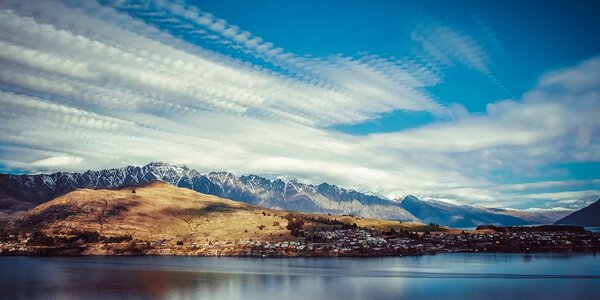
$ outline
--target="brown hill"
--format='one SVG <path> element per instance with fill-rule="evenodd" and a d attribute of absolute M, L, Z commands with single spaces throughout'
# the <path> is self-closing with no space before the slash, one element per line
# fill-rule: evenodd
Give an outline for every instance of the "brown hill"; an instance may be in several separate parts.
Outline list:
<path fill-rule="evenodd" d="M 35 237 L 51 237 L 52 239 L 73 240 L 73 236 L 83 232 L 92 233 L 104 239 L 131 236 L 132 240 L 151 242 L 184 243 L 188 245 L 195 243 L 236 243 L 242 240 L 267 241 L 289 241 L 297 239 L 288 228 L 288 220 L 291 212 L 264 208 L 200 193 L 184 188 L 178 188 L 163 182 L 156 181 L 134 188 L 110 189 L 80 189 L 59 197 L 36 207 L 5 225 L 3 230 L 5 235 L 30 240 L 29 244 L 37 244 L 39 240 L 31 241 Z M 294 212 L 294 216 L 302 216 L 307 218 L 303 228 L 307 230 L 327 228 L 335 225 L 356 226 L 378 231 L 399 230 L 406 229 L 418 231 L 438 229 L 416 223 L 406 223 L 342 216 L 320 215 Z M 309 221 L 318 219 L 325 222 Z M 101 250 L 90 253 L 103 253 Z"/>
<path fill-rule="evenodd" d="M 86 189 L 79 189 L 38 206 L 6 225 L 6 231 L 12 233 L 42 232 L 48 234 L 62 234 L 73 231 L 95 231 L 104 236 L 112 236 L 130 234 L 137 239 L 145 240 L 217 238 L 238 239 L 244 237 L 258 237 L 258 226 L 265 225 L 259 237 L 275 234 L 290 235 L 284 226 L 271 226 L 276 221 L 282 221 L 275 211 L 195 192 L 191 190 L 179 188 L 162 182 L 155 181 L 139 187 L 118 189 L 100 189 L 96 190 Z"/>

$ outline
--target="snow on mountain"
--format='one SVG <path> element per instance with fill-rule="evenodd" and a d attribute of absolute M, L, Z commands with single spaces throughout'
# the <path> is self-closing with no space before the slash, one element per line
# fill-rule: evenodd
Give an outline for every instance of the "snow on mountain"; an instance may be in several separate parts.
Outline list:
<path fill-rule="evenodd" d="M 318 213 L 351 214 L 356 216 L 380 218 L 404 221 L 417 221 L 418 219 L 401 207 L 399 203 L 377 195 L 357 192 L 325 183 L 318 186 L 302 183 L 296 180 L 285 182 L 279 179 L 272 180 L 255 175 L 236 176 L 228 172 L 213 172 L 206 174 L 184 167 L 158 162 L 154 162 L 142 167 L 130 166 L 122 168 L 80 173 L 68 173 L 60 172 L 51 174 L 27 175 L 0 174 L 0 195 L 6 195 L 7 203 L 25 203 L 19 207 L 30 207 L 45 202 L 79 188 L 116 188 L 135 185 L 154 180 L 161 180 L 179 187 L 188 188 L 203 193 L 265 207 Z M 16 204 L 5 210 L 14 212 Z"/>
<path fill-rule="evenodd" d="M 274 180 L 251 174 L 238 177 L 228 172 L 214 172 L 203 174 L 187 167 L 158 162 L 154 162 L 142 167 L 128 166 L 123 168 L 77 173 L 60 172 L 51 174 L 29 175 L 20 175 L 0 174 L 0 219 L 7 219 L 23 210 L 27 209 L 79 188 L 116 188 L 135 185 L 154 180 L 161 180 L 176 186 L 246 203 L 271 208 L 319 213 L 348 214 L 359 216 L 405 221 L 419 221 L 454 227 L 471 227 L 484 224 L 511 225 L 536 224 L 550 224 L 572 212 L 568 210 L 529 210 L 495 209 L 468 205 L 443 199 L 419 199 L 410 195 L 398 200 L 391 200 L 381 195 L 369 192 L 360 192 L 325 183 L 318 185 L 305 184 L 294 179 L 287 182 L 280 179 Z"/>

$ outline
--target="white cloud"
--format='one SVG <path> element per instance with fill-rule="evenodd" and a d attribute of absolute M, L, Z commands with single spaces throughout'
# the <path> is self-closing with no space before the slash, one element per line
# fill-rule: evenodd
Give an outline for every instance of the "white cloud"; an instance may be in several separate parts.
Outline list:
<path fill-rule="evenodd" d="M 44 168 L 53 168 L 65 166 L 71 166 L 76 165 L 82 162 L 83 158 L 79 157 L 65 156 L 55 156 L 32 162 L 31 165 L 35 167 Z"/>
<path fill-rule="evenodd" d="M 588 185 L 596 185 L 600 184 L 600 179 L 592 179 L 590 180 L 572 180 L 556 181 L 558 180 L 550 181 L 544 181 L 528 183 L 512 184 L 506 184 L 498 186 L 497 189 L 501 191 L 512 192 L 524 191 L 537 189 L 558 188 L 567 188 Z"/>
<path fill-rule="evenodd" d="M 425 25 L 419 26 L 412 32 L 411 36 L 414 41 L 420 44 L 425 51 L 434 61 L 445 66 L 452 66 L 456 64 L 460 64 L 474 69 L 488 75 L 490 74 L 489 65 L 490 60 L 488 56 L 479 44 L 470 36 L 449 27 L 434 23 Z"/>

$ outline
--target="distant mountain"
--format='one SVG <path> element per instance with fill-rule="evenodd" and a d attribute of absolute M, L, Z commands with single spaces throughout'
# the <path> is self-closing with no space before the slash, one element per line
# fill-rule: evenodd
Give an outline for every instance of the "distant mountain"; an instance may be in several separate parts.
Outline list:
<path fill-rule="evenodd" d="M 176 186 L 191 189 L 202 193 L 265 207 L 316 213 L 349 214 L 359 216 L 404 221 L 418 221 L 418 219 L 401 207 L 398 202 L 379 196 L 346 189 L 325 183 L 316 186 L 292 180 L 288 182 L 279 179 L 274 181 L 255 175 L 237 177 L 230 172 L 215 172 L 204 174 L 189 168 L 157 162 L 142 167 L 132 166 L 115 169 L 77 173 L 60 172 L 51 174 L 27 175 L 0 174 L 0 204 L 5 204 L 1 208 L 4 213 L 4 217 L 45 202 L 80 188 L 118 188 L 136 185 L 156 180 L 161 180 Z"/>
<path fill-rule="evenodd" d="M 590 226 L 600 226 L 600 199 L 590 205 L 572 213 L 556 222 L 555 224 L 569 225 Z"/>
<path fill-rule="evenodd" d="M 501 209 L 493 209 L 463 204 L 456 204 L 438 200 L 422 200 L 410 195 L 402 199 L 400 205 L 405 209 L 425 223 L 433 223 L 453 227 L 473 227 L 486 224 L 504 225 L 508 226 L 513 225 L 521 225 L 541 223 L 546 222 L 536 222 L 532 220 L 528 220 L 524 217 L 514 216 L 509 213 L 517 213 L 522 211 L 512 211 L 508 212 Z"/>
<path fill-rule="evenodd" d="M 573 210 L 564 208 L 542 209 L 528 209 L 524 210 L 504 209 L 489 208 L 488 210 L 492 211 L 496 213 L 508 215 L 516 217 L 524 220 L 530 224 L 552 224 L 558 220 L 568 215 L 573 212 Z"/>

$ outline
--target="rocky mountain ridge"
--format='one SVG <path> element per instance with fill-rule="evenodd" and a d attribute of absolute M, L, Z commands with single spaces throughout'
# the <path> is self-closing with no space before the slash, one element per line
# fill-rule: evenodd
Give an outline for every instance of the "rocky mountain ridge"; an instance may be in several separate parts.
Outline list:
<path fill-rule="evenodd" d="M 416 217 L 406 211 L 395 201 L 323 183 L 317 186 L 293 180 L 286 182 L 280 179 L 272 180 L 255 175 L 236 176 L 228 172 L 214 172 L 203 174 L 190 168 L 158 162 L 141 167 L 129 166 L 122 168 L 76 173 L 60 172 L 51 174 L 23 175 L 0 174 L 0 190 L 3 195 L 19 202 L 28 204 L 27 207 L 40 204 L 80 188 L 118 188 L 136 185 L 156 180 L 164 181 L 178 187 L 188 188 L 198 192 L 255 205 L 273 208 L 319 213 L 346 214 L 403 221 L 419 221 Z"/>
<path fill-rule="evenodd" d="M 80 188 L 106 188 L 113 189 L 138 185 L 157 180 L 163 181 L 178 187 L 186 188 L 202 193 L 268 208 L 316 213 L 346 214 L 364 217 L 403 221 L 418 221 L 454 227 L 472 227 L 484 224 L 507 225 L 542 224 L 550 224 L 571 212 L 533 212 L 488 208 L 462 204 L 455 204 L 434 200 L 423 200 L 410 195 L 400 199 L 392 200 L 378 194 L 342 188 L 328 183 L 322 183 L 318 185 L 306 184 L 294 179 L 286 182 L 280 179 L 273 180 L 256 175 L 244 175 L 238 177 L 229 172 L 202 173 L 190 168 L 159 162 L 154 162 L 142 167 L 134 166 L 79 173 L 59 172 L 51 174 L 23 175 L 0 174 L 0 221 L 10 219 L 35 206 Z"/>

